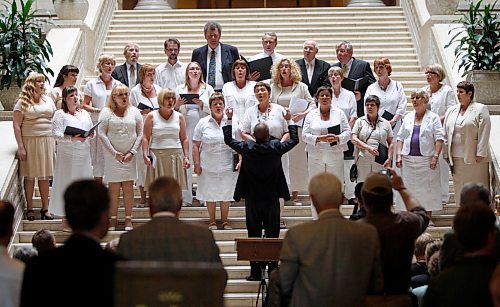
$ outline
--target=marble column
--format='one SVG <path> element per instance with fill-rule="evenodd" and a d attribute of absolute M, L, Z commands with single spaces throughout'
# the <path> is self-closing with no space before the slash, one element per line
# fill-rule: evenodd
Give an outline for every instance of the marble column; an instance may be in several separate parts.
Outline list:
<path fill-rule="evenodd" d="M 171 9 L 176 7 L 176 1 L 174 0 L 139 0 L 134 8 L 134 10 L 150 10 L 167 9 Z"/>

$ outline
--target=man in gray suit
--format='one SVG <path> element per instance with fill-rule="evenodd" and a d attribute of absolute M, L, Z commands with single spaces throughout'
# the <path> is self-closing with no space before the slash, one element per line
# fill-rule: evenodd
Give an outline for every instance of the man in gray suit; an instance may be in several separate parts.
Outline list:
<path fill-rule="evenodd" d="M 173 177 L 160 177 L 153 182 L 148 191 L 150 196 L 149 201 L 150 212 L 152 219 L 144 225 L 122 235 L 117 249 L 119 254 L 130 260 L 168 261 L 191 262 L 210 262 L 222 264 L 219 254 L 219 249 L 215 242 L 212 232 L 205 227 L 182 222 L 178 218 L 182 203 L 182 193 L 179 184 Z"/>
<path fill-rule="evenodd" d="M 309 184 L 309 191 L 312 202 L 319 214 L 319 220 L 298 225 L 288 231 L 284 240 L 281 253 L 281 265 L 279 271 L 282 300 L 286 307 L 289 301 L 290 306 L 364 306 L 366 294 L 381 291 L 383 284 L 382 274 L 380 266 L 379 243 L 377 232 L 373 226 L 351 221 L 344 218 L 339 210 L 343 197 L 342 192 L 342 183 L 335 175 L 328 173 L 323 173 L 313 177 Z"/>

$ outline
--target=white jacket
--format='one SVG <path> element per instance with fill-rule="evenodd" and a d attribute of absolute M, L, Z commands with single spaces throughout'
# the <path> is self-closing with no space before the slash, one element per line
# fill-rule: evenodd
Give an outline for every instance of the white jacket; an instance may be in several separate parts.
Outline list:
<path fill-rule="evenodd" d="M 426 110 L 420 126 L 419 141 L 420 153 L 424 156 L 432 156 L 435 152 L 435 142 L 439 140 L 444 141 L 444 137 L 442 125 L 439 117 L 436 113 Z M 410 152 L 410 144 L 413 132 L 415 121 L 415 111 L 411 111 L 404 117 L 402 125 L 397 136 L 397 141 L 403 141 L 402 154 L 407 156 Z"/>

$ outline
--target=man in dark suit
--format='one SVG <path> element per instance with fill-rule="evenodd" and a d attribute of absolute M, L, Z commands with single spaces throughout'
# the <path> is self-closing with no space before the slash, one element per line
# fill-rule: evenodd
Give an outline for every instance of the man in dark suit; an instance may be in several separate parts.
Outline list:
<path fill-rule="evenodd" d="M 354 91 L 357 102 L 357 112 L 358 118 L 364 115 L 364 98 L 366 90 L 368 86 L 376 81 L 369 63 L 365 61 L 353 58 L 353 49 L 352 44 L 346 41 L 344 41 L 336 45 L 336 51 L 337 59 L 340 61 L 332 65 L 334 66 L 338 66 L 342 68 L 344 72 L 344 77 L 346 77 L 354 80 L 368 76 L 369 78 L 367 86 L 361 88 L 357 91 Z"/>
<path fill-rule="evenodd" d="M 260 123 L 255 126 L 254 131 L 255 140 L 237 141 L 232 138 L 232 109 L 228 108 L 226 112 L 228 120 L 227 125 L 223 127 L 224 139 L 225 143 L 242 156 L 242 162 L 235 189 L 234 196 L 235 201 L 239 201 L 241 197 L 245 199 L 246 222 L 248 237 L 261 237 L 263 228 L 267 238 L 279 238 L 280 207 L 279 198 L 290 199 L 290 195 L 281 163 L 281 156 L 297 145 L 299 141 L 297 127 L 290 121 L 291 115 L 289 109 L 283 117 L 289 121 L 290 140 L 282 142 L 276 139 L 270 140 L 269 129 L 265 123 Z M 256 262 L 251 262 L 251 274 L 246 280 L 261 280 L 261 265 Z M 277 263 L 272 262 L 269 266 L 269 271 L 276 267 Z"/>
<path fill-rule="evenodd" d="M 109 223 L 109 201 L 108 190 L 102 183 L 92 180 L 83 180 L 72 183 L 66 190 L 64 195 L 66 218 L 74 234 L 60 247 L 41 254 L 27 263 L 24 275 L 21 293 L 21 306 L 113 306 L 114 263 L 120 258 L 103 250 L 99 242 L 107 234 Z M 57 295 L 51 295 L 57 289 Z"/>
<path fill-rule="evenodd" d="M 232 76 L 231 69 L 235 60 L 239 58 L 239 53 L 237 48 L 231 45 L 220 43 L 221 31 L 221 27 L 219 23 L 215 22 L 206 22 L 204 29 L 204 33 L 207 45 L 198 48 L 193 50 L 191 60 L 199 63 L 201 67 L 203 75 L 207 83 L 211 85 L 216 90 L 222 90 L 222 86 L 227 82 L 232 81 Z M 215 69 L 212 75 L 210 68 L 214 66 Z"/>
<path fill-rule="evenodd" d="M 383 280 L 380 263 L 380 248 L 377 230 L 371 225 L 353 222 L 346 219 L 339 210 L 343 198 L 342 189 L 343 184 L 335 175 L 328 173 L 322 173 L 313 177 L 309 183 L 309 193 L 313 204 L 319 214 L 319 219 L 315 221 L 301 224 L 292 228 L 288 231 L 284 240 L 280 258 L 281 262 L 279 273 L 281 285 L 281 292 L 285 302 L 290 302 L 290 306 L 364 306 L 366 294 L 380 292 L 383 287 Z"/>
<path fill-rule="evenodd" d="M 204 227 L 183 222 L 178 219 L 182 204 L 182 193 L 179 183 L 173 177 L 160 177 L 153 182 L 148 191 L 149 195 L 149 206 L 152 219 L 144 225 L 126 233 L 121 236 L 118 247 L 118 253 L 127 259 L 132 260 L 195 262 L 210 262 L 222 264 L 219 254 L 219 249 L 210 230 Z"/>
<path fill-rule="evenodd" d="M 117 80 L 124 84 L 130 88 L 132 88 L 139 83 L 138 73 L 141 66 L 138 62 L 139 54 L 139 46 L 134 43 L 128 43 L 124 48 L 124 54 L 126 61 L 124 64 L 116 66 L 112 73 L 112 77 Z"/>
<path fill-rule="evenodd" d="M 303 45 L 303 50 L 304 58 L 296 61 L 300 68 L 302 77 L 301 81 L 308 85 L 308 89 L 312 97 L 314 97 L 318 88 L 322 86 L 330 86 L 328 78 L 328 71 L 331 65 L 322 60 L 317 59 L 316 55 L 319 51 L 317 42 L 313 40 L 306 40 Z"/>

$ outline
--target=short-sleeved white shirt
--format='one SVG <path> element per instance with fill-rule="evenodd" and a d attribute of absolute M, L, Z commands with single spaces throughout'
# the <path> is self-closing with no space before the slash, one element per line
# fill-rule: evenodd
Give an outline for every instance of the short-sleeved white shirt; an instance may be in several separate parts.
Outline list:
<path fill-rule="evenodd" d="M 105 107 L 108 99 L 111 94 L 111 90 L 107 90 L 104 83 L 100 77 L 97 77 L 87 82 L 84 88 L 84 95 L 91 97 L 91 102 L 93 107 L 101 109 Z M 96 123 L 99 117 L 99 113 L 91 113 L 92 122 Z M 112 88 L 113 88 L 122 83 L 116 79 L 112 78 Z"/>
<path fill-rule="evenodd" d="M 272 102 L 269 109 L 265 112 L 261 113 L 258 108 L 258 105 L 255 105 L 246 110 L 242 125 L 242 131 L 246 133 L 253 134 L 253 131 L 256 124 L 261 122 L 265 122 L 269 128 L 269 132 L 271 136 L 277 139 L 281 139 L 284 134 L 288 132 L 288 127 L 287 122 L 282 115 L 285 113 L 285 109 L 281 106 Z"/>

